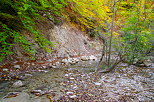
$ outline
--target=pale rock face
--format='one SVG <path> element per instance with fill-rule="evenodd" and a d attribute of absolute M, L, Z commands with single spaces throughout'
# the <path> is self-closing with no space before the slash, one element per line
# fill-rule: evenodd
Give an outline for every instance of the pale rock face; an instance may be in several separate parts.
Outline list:
<path fill-rule="evenodd" d="M 63 24 L 59 25 L 53 25 L 53 23 L 51 22 L 47 22 L 49 23 L 42 21 L 44 22 L 39 21 L 41 22 L 38 25 L 39 30 L 40 30 L 45 37 L 50 41 L 56 43 L 54 43 L 56 47 L 53 49 L 56 51 L 55 55 L 59 58 L 67 58 L 76 56 L 85 55 L 89 53 L 90 55 L 91 51 L 98 51 L 102 49 L 102 47 L 103 43 L 98 40 L 93 41 L 89 40 L 89 38 L 86 33 L 87 32 L 82 31 L 75 26 L 72 26 L 72 24 L 68 22 L 64 22 Z M 40 48 L 38 44 L 34 41 L 33 37 L 27 36 L 29 35 L 25 33 L 24 35 L 26 35 L 26 38 L 34 44 L 33 48 L 35 49 L 39 49 Z M 22 51 L 19 46 L 15 46 L 16 51 L 18 56 L 22 57 L 22 58 L 27 60 L 26 56 L 22 54 Z M 55 53 L 50 54 L 44 53 L 41 52 L 43 51 L 39 51 L 37 55 L 39 57 L 43 57 L 44 55 L 51 56 Z M 20 68 L 21 66 L 20 67 L 15 65 L 15 68 Z M 82 58 L 84 59 L 82 60 L 88 60 L 86 59 Z M 53 60 L 48 60 L 49 62 Z M 35 65 L 35 64 L 36 63 L 32 64 Z M 74 61 L 73 63 L 75 63 Z"/>

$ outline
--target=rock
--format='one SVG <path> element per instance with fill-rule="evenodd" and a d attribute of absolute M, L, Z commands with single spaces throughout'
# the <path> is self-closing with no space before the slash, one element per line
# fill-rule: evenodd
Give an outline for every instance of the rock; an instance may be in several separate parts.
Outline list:
<path fill-rule="evenodd" d="M 76 78 L 71 77 L 70 80 L 74 80 Z"/>
<path fill-rule="evenodd" d="M 46 68 L 46 66 L 42 66 L 42 68 Z"/>
<path fill-rule="evenodd" d="M 81 60 L 84 61 L 88 61 L 89 59 L 89 57 L 87 56 L 81 56 Z"/>
<path fill-rule="evenodd" d="M 51 93 L 52 91 L 53 93 L 53 90 L 48 88 L 49 87 L 43 86 L 37 88 L 36 89 L 31 91 L 31 93 L 37 96 L 40 96 Z"/>
<path fill-rule="evenodd" d="M 55 66 L 61 65 L 59 64 L 61 63 L 57 61 L 55 64 Z"/>
<path fill-rule="evenodd" d="M 52 68 L 58 68 L 56 66 L 52 66 Z"/>
<path fill-rule="evenodd" d="M 97 82 L 93 84 L 96 84 L 94 85 L 100 86 L 102 84 L 98 82 Z"/>
<path fill-rule="evenodd" d="M 31 93 L 37 96 L 40 96 L 51 93 L 53 90 L 32 90 Z"/>
<path fill-rule="evenodd" d="M 33 63 L 30 65 L 34 66 L 36 64 Z"/>
<path fill-rule="evenodd" d="M 68 63 L 73 63 L 73 58 L 69 58 L 67 59 Z"/>
<path fill-rule="evenodd" d="M 65 74 L 65 77 L 68 77 L 69 75 L 70 74 Z"/>
<path fill-rule="evenodd" d="M 41 90 L 32 90 L 31 93 L 37 95 L 35 96 L 40 96 L 50 93 L 49 91 L 43 90 L 45 91 Z"/>
<path fill-rule="evenodd" d="M 23 80 L 33 76 L 32 74 L 26 74 L 23 76 Z"/>
<path fill-rule="evenodd" d="M 74 85 L 73 89 L 77 89 L 79 87 L 75 86 Z"/>
<path fill-rule="evenodd" d="M 49 59 L 46 61 L 53 62 L 51 61 L 53 60 Z"/>
<path fill-rule="evenodd" d="M 76 95 L 73 95 L 68 97 L 72 98 L 76 98 L 78 96 Z"/>
<path fill-rule="evenodd" d="M 149 67 L 153 65 L 152 64 L 150 61 L 146 61 L 144 62 L 145 66 Z"/>
<path fill-rule="evenodd" d="M 62 62 L 63 63 L 67 64 L 68 63 L 68 59 L 63 59 Z"/>
<path fill-rule="evenodd" d="M 73 95 L 73 92 L 67 92 L 66 95 Z"/>
<path fill-rule="evenodd" d="M 5 71 L 8 71 L 10 69 L 5 68 L 1 70 Z"/>
<path fill-rule="evenodd" d="M 74 58 L 75 61 L 78 62 L 81 60 L 78 58 Z"/>
<path fill-rule="evenodd" d="M 20 65 L 14 65 L 14 68 L 19 69 L 21 68 Z"/>
<path fill-rule="evenodd" d="M 20 87 L 24 85 L 22 81 L 20 79 L 19 81 L 16 81 L 15 84 L 14 82 L 12 87 L 16 87 L 14 88 Z"/>
<path fill-rule="evenodd" d="M 129 65 L 126 63 L 122 63 L 118 66 L 123 67 L 127 67 Z"/>
<path fill-rule="evenodd" d="M 80 61 L 79 58 L 74 58 L 71 60 L 75 63 L 78 63 Z"/>
<path fill-rule="evenodd" d="M 3 98 L 10 98 L 14 97 L 19 96 L 19 92 L 10 92 Z"/>
<path fill-rule="evenodd" d="M 46 70 L 42 71 L 46 73 L 48 72 L 50 72 Z"/>
<path fill-rule="evenodd" d="M 96 59 L 98 58 L 93 55 L 89 56 L 89 59 L 92 60 L 98 60 Z"/>
<path fill-rule="evenodd" d="M 31 93 L 42 93 L 42 90 L 32 90 Z"/>
<path fill-rule="evenodd" d="M 57 68 L 57 66 L 55 65 L 50 65 L 46 68 Z"/>
<path fill-rule="evenodd" d="M 28 93 L 22 92 L 18 93 L 20 92 L 11 92 L 10 95 L 9 95 L 5 97 L 1 100 L 0 101 L 1 102 L 34 102 L 34 100 L 32 101 Z M 36 101 L 35 100 L 35 102 L 36 102 Z M 37 102 L 38 102 L 38 101 L 37 100 Z M 46 100 L 46 102 L 47 102 L 47 101 Z"/>
<path fill-rule="evenodd" d="M 74 64 L 78 62 L 77 58 L 69 58 L 68 61 L 70 64 Z"/>
<path fill-rule="evenodd" d="M 30 77 L 34 75 L 31 74 L 25 74 L 25 77 Z"/>
<path fill-rule="evenodd" d="M 66 64 L 71 63 L 69 64 L 74 64 L 80 61 L 79 60 L 78 58 L 67 58 L 69 59 L 64 59 L 63 58 L 62 63 Z"/>

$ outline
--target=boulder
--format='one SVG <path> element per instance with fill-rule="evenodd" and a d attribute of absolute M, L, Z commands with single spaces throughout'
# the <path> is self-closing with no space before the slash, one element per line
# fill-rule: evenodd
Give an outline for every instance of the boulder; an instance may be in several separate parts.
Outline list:
<path fill-rule="evenodd" d="M 20 79 L 19 81 L 16 81 L 15 84 L 14 82 L 12 87 L 16 87 L 14 88 L 20 87 L 24 85 L 22 81 Z"/>

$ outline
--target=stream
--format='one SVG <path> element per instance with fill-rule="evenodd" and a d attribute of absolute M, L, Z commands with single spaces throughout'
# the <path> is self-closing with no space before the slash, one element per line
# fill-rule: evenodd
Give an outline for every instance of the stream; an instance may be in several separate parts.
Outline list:
<path fill-rule="evenodd" d="M 48 69 L 33 73 L 34 72 L 25 73 L 27 77 L 23 80 L 21 80 L 21 81 L 23 85 L 19 87 L 16 87 L 12 85 L 18 80 L 12 81 L 6 81 L 0 82 L 0 102 L 153 102 L 154 100 L 154 76 L 153 72 L 154 66 L 147 68 L 142 68 L 133 66 L 129 66 L 125 63 L 121 63 L 116 69 L 109 73 L 100 73 L 94 72 L 94 67 L 96 66 L 96 62 L 94 61 L 85 61 L 63 68 L 54 68 Z"/>

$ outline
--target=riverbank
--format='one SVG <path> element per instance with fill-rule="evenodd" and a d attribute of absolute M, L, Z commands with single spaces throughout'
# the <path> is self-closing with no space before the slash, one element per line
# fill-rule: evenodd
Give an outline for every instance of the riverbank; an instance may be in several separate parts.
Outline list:
<path fill-rule="evenodd" d="M 11 87 L 11 82 L 8 86 L 9 91 L 4 89 L 3 91 L 6 91 L 6 94 L 10 92 L 16 92 L 18 93 L 16 97 L 10 97 L 6 95 L 1 100 L 1 102 L 14 102 L 12 101 L 19 102 L 32 102 L 51 102 L 51 100 L 55 102 L 84 102 L 82 101 L 89 102 L 125 102 L 134 102 L 138 101 L 145 102 L 151 102 L 154 100 L 153 97 L 153 88 L 154 90 L 153 83 L 154 79 L 153 70 L 153 66 L 149 68 L 142 68 L 133 66 L 129 66 L 125 63 L 121 63 L 116 69 L 109 73 L 100 73 L 94 72 L 94 65 L 95 67 L 97 61 L 91 61 L 83 61 L 74 65 L 61 69 L 57 68 L 50 69 L 43 72 L 39 72 L 34 74 L 28 78 L 22 81 L 24 85 L 15 89 Z M 5 83 L 5 87 L 7 86 Z M 14 82 L 13 80 L 12 85 Z"/>

